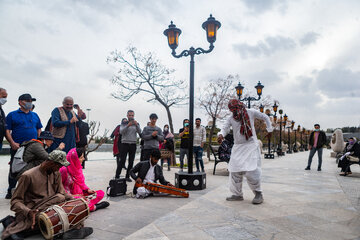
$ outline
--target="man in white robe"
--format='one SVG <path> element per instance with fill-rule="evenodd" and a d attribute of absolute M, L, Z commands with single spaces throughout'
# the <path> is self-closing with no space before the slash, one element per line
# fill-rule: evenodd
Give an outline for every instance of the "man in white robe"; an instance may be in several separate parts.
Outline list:
<path fill-rule="evenodd" d="M 270 133 L 266 136 L 271 137 L 272 128 L 270 118 L 265 114 L 253 109 L 247 109 L 243 103 L 236 99 L 230 100 L 228 105 L 230 110 L 233 114 L 233 116 L 229 117 L 218 136 L 221 139 L 229 133 L 231 126 L 233 130 L 234 142 L 228 167 L 229 175 L 231 196 L 225 199 L 229 201 L 239 201 L 243 200 L 242 183 L 243 178 L 245 175 L 249 186 L 255 195 L 252 204 L 261 204 L 263 201 L 263 197 L 261 187 L 261 154 L 257 137 L 254 125 L 254 120 L 257 119 L 264 120 L 267 126 L 266 130 Z"/>

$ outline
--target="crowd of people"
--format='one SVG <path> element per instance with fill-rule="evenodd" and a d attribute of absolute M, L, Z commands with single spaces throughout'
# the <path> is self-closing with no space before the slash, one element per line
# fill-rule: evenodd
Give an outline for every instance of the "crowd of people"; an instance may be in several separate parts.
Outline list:
<path fill-rule="evenodd" d="M 158 118 L 157 114 L 153 113 L 149 116 L 149 121 L 145 127 L 141 130 L 140 125 L 134 118 L 135 114 L 133 110 L 128 110 L 127 114 L 127 118 L 123 118 L 120 125 L 116 126 L 111 135 L 114 140 L 113 147 L 113 153 L 117 161 L 117 168 L 115 174 L 115 178 L 119 178 L 123 168 L 126 170 L 125 178 L 127 182 L 131 182 L 130 176 L 130 172 L 133 167 L 136 152 L 138 136 L 140 139 L 140 149 L 141 147 L 140 161 L 149 161 L 151 153 L 155 150 L 160 150 L 161 167 L 163 167 L 164 161 L 167 161 L 167 167 L 170 172 L 170 167 L 175 161 L 174 149 L 175 145 L 174 138 L 174 134 L 170 132 L 169 126 L 167 123 L 162 129 L 156 125 Z M 194 132 L 193 130 L 194 137 L 193 146 L 197 171 L 205 171 L 202 157 L 204 145 L 206 141 L 206 129 L 201 124 L 201 119 L 197 118 L 195 122 Z M 189 119 L 183 119 L 183 127 L 179 131 L 179 135 L 181 140 L 180 147 L 180 171 L 183 172 L 184 160 L 185 154 L 188 158 L 189 138 Z M 127 168 L 126 165 L 126 159 L 127 163 Z"/>
<path fill-rule="evenodd" d="M 4 136 L 10 144 L 10 155 L 8 181 L 9 186 L 5 198 L 10 200 L 11 210 L 15 212 L 15 217 L 10 215 L 0 220 L 4 227 L 1 237 L 3 239 L 20 239 L 39 231 L 37 223 L 39 218 L 39 214 L 50 206 L 56 205 L 72 199 L 81 198 L 85 200 L 91 212 L 108 207 L 109 203 L 105 201 L 100 202 L 104 196 L 104 192 L 100 190 L 92 190 L 85 183 L 82 164 L 85 158 L 85 148 L 87 141 L 88 127 L 86 130 L 86 123 L 82 121 L 86 116 L 79 106 L 75 104 L 73 98 L 68 96 L 63 99 L 62 106 L 54 108 L 45 130 L 41 131 L 43 126 L 39 117 L 34 110 L 35 99 L 29 94 L 22 94 L 18 99 L 19 108 L 5 115 L 2 107 L 7 101 L 7 90 L 0 87 L 0 151 Z M 84 238 L 92 233 L 92 228 L 87 228 L 80 225 L 63 234 L 65 239 Z M 75 107 L 77 113 L 73 112 Z"/>
<path fill-rule="evenodd" d="M 19 108 L 5 115 L 2 107 L 7 101 L 7 91 L 0 87 L 0 151 L 4 136 L 11 145 L 8 180 L 9 185 L 5 199 L 10 199 L 11 210 L 15 212 L 15 216 L 8 216 L 0 220 L 4 227 L 1 239 L 20 239 L 39 231 L 38 224 L 39 214 L 50 206 L 79 198 L 86 202 L 91 212 L 108 207 L 110 202 L 102 201 L 105 193 L 101 190 L 94 190 L 87 186 L 83 172 L 88 129 L 82 120 L 86 119 L 86 115 L 78 105 L 74 104 L 73 98 L 68 96 L 63 99 L 62 106 L 54 108 L 48 121 L 45 131 L 41 130 L 43 126 L 39 117 L 34 110 L 33 102 L 37 101 L 29 94 L 22 94 L 18 99 Z M 145 198 L 154 194 L 143 185 L 157 182 L 172 187 L 171 183 L 165 180 L 163 173 L 164 162 L 167 161 L 168 171 L 174 160 L 175 146 L 174 135 L 167 124 L 162 129 L 156 125 L 158 117 L 155 113 L 150 114 L 149 121 L 142 130 L 133 110 L 128 110 L 127 115 L 114 130 L 111 135 L 114 140 L 113 151 L 117 164 L 114 178 L 120 178 L 122 169 L 126 169 L 125 180 L 131 182 L 130 176 L 135 182 L 133 192 L 137 198 Z M 232 114 L 226 121 L 218 135 L 219 149 L 219 158 L 228 161 L 229 179 L 231 196 L 227 197 L 228 201 L 243 201 L 242 183 L 245 176 L 250 188 L 254 192 L 253 204 L 261 204 L 264 200 L 261 187 L 261 153 L 254 125 L 255 118 L 265 121 L 269 139 L 273 130 L 270 118 L 265 114 L 253 109 L 247 109 L 240 100 L 232 99 L 227 106 Z M 180 172 L 183 171 L 185 156 L 189 158 L 189 147 L 193 148 L 197 172 L 204 172 L 203 151 L 206 140 L 206 130 L 201 124 L 201 118 L 196 118 L 193 133 L 193 146 L 190 146 L 190 124 L 189 119 L 184 119 L 182 128 L 178 132 L 180 139 Z M 318 124 L 314 125 L 315 130 L 310 134 L 309 145 L 310 152 L 306 169 L 310 171 L 313 156 L 317 151 L 319 160 L 317 170 L 321 172 L 322 160 L 322 149 L 327 137 Z M 360 158 L 360 146 L 355 138 L 350 138 L 338 166 L 342 168 L 341 174 L 351 174 L 349 162 L 352 157 Z M 91 234 L 93 229 L 81 225 L 62 234 L 64 239 L 83 238 Z M 139 137 L 141 151 L 140 162 L 133 166 Z M 161 158 L 161 165 L 157 164 Z M 231 128 L 233 133 L 229 135 Z"/>

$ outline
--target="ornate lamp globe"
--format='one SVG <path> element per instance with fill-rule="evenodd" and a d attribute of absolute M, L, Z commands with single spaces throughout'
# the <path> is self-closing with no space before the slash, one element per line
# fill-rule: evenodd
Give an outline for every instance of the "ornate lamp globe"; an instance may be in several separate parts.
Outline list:
<path fill-rule="evenodd" d="M 169 47 L 173 50 L 174 50 L 178 47 L 178 43 L 179 37 L 181 33 L 181 31 L 178 27 L 177 29 L 175 24 L 173 24 L 173 21 L 171 21 L 171 23 L 168 28 L 164 31 L 164 35 L 167 36 Z"/>
<path fill-rule="evenodd" d="M 243 93 L 243 91 L 244 87 L 242 86 L 240 82 L 239 82 L 237 86 L 235 87 L 237 96 L 240 98 Z"/>
<path fill-rule="evenodd" d="M 257 91 L 258 96 L 261 96 L 262 94 L 262 90 L 264 87 L 260 82 L 260 80 L 257 85 L 255 87 Z"/>
<path fill-rule="evenodd" d="M 202 25 L 202 28 L 206 31 L 207 39 L 207 41 L 211 44 L 213 44 L 216 40 L 217 30 L 221 27 L 221 23 L 215 19 L 212 15 L 211 13 L 210 16 Z"/>
<path fill-rule="evenodd" d="M 273 106 L 273 111 L 276 113 L 278 109 L 278 106 L 275 102 Z"/>
<path fill-rule="evenodd" d="M 260 103 L 259 109 L 262 114 L 264 111 L 264 106 L 261 104 Z"/>

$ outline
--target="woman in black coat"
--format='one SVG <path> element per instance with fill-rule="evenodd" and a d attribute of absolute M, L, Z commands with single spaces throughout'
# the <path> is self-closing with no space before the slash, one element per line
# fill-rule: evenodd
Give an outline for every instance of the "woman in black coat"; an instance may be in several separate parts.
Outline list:
<path fill-rule="evenodd" d="M 342 168 L 341 169 L 341 171 L 340 175 L 345 175 L 350 174 L 352 173 L 349 164 L 349 160 L 347 157 L 347 156 L 351 156 L 359 158 L 360 156 L 360 145 L 354 137 L 351 137 L 346 145 L 344 150 L 345 154 L 339 159 L 338 167 Z"/>

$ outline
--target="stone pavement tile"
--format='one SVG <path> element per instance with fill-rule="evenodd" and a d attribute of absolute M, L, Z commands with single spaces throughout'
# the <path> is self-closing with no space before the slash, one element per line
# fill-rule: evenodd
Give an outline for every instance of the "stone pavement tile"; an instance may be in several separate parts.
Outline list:
<path fill-rule="evenodd" d="M 155 224 L 150 223 L 152 224 L 150 224 L 134 233 L 125 238 L 127 240 L 150 239 L 155 240 L 163 240 L 168 239 L 165 235 L 165 234 L 160 231 L 155 225 Z M 114 239 L 118 239 L 120 238 L 116 238 Z"/>
<path fill-rule="evenodd" d="M 258 236 L 257 239 L 260 240 L 304 240 L 304 239 L 297 236 L 289 233 L 287 232 L 278 232 L 280 233 L 270 234 L 266 234 L 262 236 Z"/>
<path fill-rule="evenodd" d="M 312 227 L 309 227 L 307 226 L 302 229 L 299 229 L 292 232 L 291 233 L 300 237 L 306 240 L 345 240 L 352 239 L 340 232 L 329 231 L 329 230 L 326 231 Z"/>
<path fill-rule="evenodd" d="M 182 233 L 173 234 L 171 235 L 167 235 L 168 239 L 173 240 L 211 240 L 215 239 L 210 235 L 203 231 L 198 229 L 196 230 L 190 230 L 190 231 L 184 228 Z"/>
<path fill-rule="evenodd" d="M 246 229 L 242 228 L 239 226 L 231 225 L 226 226 L 214 227 L 204 228 L 204 231 L 210 235 L 215 239 L 220 240 L 236 239 L 243 240 L 255 240 L 256 238 L 255 236 L 249 233 Z"/>
<path fill-rule="evenodd" d="M 280 230 L 275 228 L 275 227 L 263 222 L 259 221 L 253 221 L 249 222 L 245 222 L 241 223 L 237 222 L 236 224 L 243 228 L 249 233 L 260 239 L 275 235 L 276 234 L 280 232 Z"/>
<path fill-rule="evenodd" d="M 162 232 L 163 234 L 167 236 L 172 235 L 181 234 L 185 231 L 183 230 L 190 231 L 197 231 L 200 229 L 195 226 L 187 219 L 182 217 L 176 213 L 172 212 L 160 218 L 153 222 L 154 226 L 156 226 L 158 230 Z"/>
<path fill-rule="evenodd" d="M 316 207 L 315 206 L 314 208 L 312 204 L 308 204 L 310 205 L 308 208 L 304 209 L 304 212 L 315 216 L 323 219 L 329 222 L 339 222 L 351 220 L 358 217 L 359 216 L 357 211 L 344 209 L 342 208 L 333 208 L 333 207 L 326 209 L 320 209 Z"/>
<path fill-rule="evenodd" d="M 330 224 L 319 225 L 321 226 L 316 226 L 315 228 L 328 232 L 332 232 L 336 234 L 341 234 L 344 238 L 349 239 L 351 239 L 360 236 L 360 224 L 356 227 L 347 226 L 346 224 L 336 223 L 328 223 Z"/>

